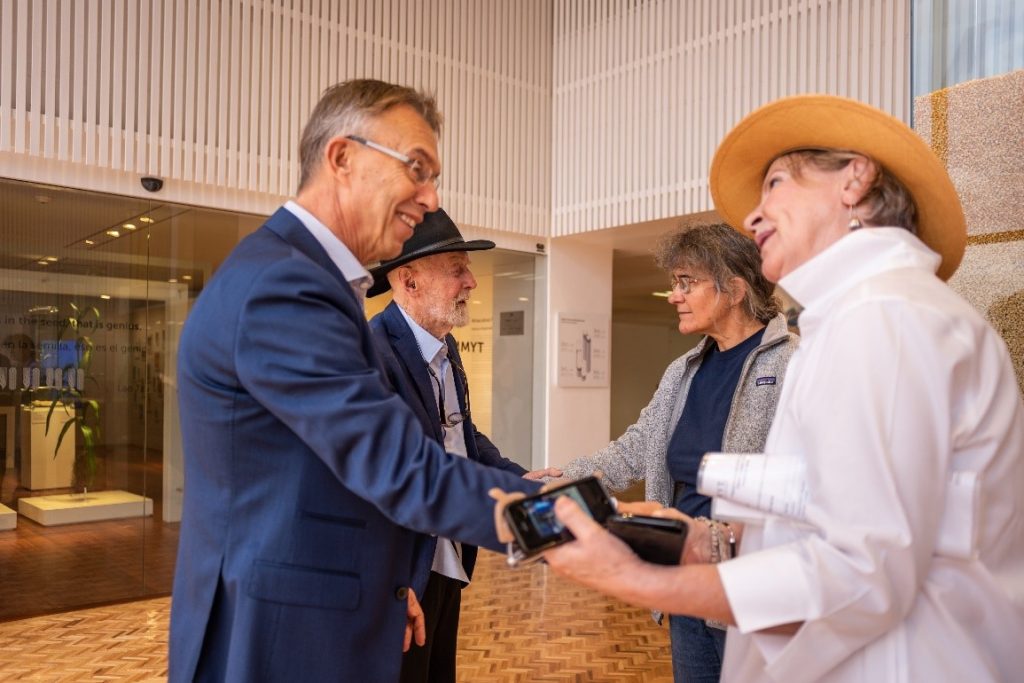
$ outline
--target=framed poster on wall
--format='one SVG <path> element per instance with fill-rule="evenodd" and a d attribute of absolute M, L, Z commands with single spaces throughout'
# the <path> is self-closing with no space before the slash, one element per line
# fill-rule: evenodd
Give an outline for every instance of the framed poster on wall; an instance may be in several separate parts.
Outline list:
<path fill-rule="evenodd" d="M 557 385 L 561 387 L 607 387 L 609 382 L 609 319 L 582 315 L 559 313 L 557 331 Z"/>

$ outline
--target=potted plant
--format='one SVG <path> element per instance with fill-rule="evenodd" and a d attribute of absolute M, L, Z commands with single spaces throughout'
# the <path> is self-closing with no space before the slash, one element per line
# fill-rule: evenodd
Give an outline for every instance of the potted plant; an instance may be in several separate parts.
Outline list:
<path fill-rule="evenodd" d="M 72 313 L 61 321 L 56 342 L 58 350 L 63 342 L 73 342 L 73 361 L 64 363 L 54 375 L 54 379 L 47 388 L 50 403 L 47 412 L 45 430 L 47 435 L 54 426 L 54 418 L 61 427 L 52 457 L 57 458 L 62 443 L 70 430 L 76 430 L 82 439 L 81 457 L 76 449 L 74 471 L 74 488 L 81 488 L 84 494 L 93 485 L 97 469 L 97 447 L 100 437 L 100 406 L 98 401 L 87 397 L 85 383 L 94 380 L 89 373 L 93 357 L 95 345 L 88 331 L 100 327 L 100 311 L 94 306 L 82 308 L 70 301 L 69 306 Z"/>

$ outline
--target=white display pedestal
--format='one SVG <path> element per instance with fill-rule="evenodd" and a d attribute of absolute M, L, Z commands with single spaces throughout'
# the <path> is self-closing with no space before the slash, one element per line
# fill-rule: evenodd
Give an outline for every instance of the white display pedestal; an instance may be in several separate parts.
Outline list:
<path fill-rule="evenodd" d="M 81 493 L 40 496 L 19 499 L 18 506 L 19 513 L 44 526 L 49 526 L 116 519 L 148 516 L 152 516 L 152 499 L 120 490 Z"/>
<path fill-rule="evenodd" d="M 1 504 L 0 505 L 0 531 L 15 529 L 17 524 L 17 513 L 13 510 Z"/>
<path fill-rule="evenodd" d="M 22 483 L 25 487 L 31 490 L 66 488 L 72 486 L 76 441 L 76 427 L 69 428 L 55 457 L 55 450 L 60 433 L 68 417 L 61 405 L 54 409 L 48 434 L 46 428 L 46 419 L 50 406 L 48 402 L 38 402 L 23 410 L 28 413 L 29 426 L 23 432 L 22 453 L 30 453 L 27 463 L 23 457 Z"/>

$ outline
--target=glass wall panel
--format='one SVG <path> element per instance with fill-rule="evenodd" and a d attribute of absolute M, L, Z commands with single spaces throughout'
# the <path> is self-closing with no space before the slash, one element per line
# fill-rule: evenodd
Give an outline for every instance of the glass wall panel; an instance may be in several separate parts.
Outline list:
<path fill-rule="evenodd" d="M 912 41 L 912 89 L 915 97 L 966 81 L 993 76 L 1024 68 L 1024 4 L 1018 0 L 914 0 L 912 7 L 913 36 Z"/>
<path fill-rule="evenodd" d="M 177 340 L 191 304 L 239 239 L 258 228 L 265 218 L 0 179 L 0 438 L 0 620 L 169 593 L 172 583 L 183 489 L 181 441 L 175 386 Z M 456 331 L 471 388 L 473 418 L 509 457 L 531 468 L 532 440 L 537 277 L 534 256 L 497 250 L 473 254 L 473 268 L 479 284 L 471 300 L 471 324 Z M 369 301 L 370 315 L 387 302 L 377 299 Z"/>
<path fill-rule="evenodd" d="M 190 302 L 240 237 L 256 228 L 263 219 L 0 179 L 0 384 L 0 586 L 0 620 L 168 592 L 173 571 L 181 497 L 180 449 L 174 376 L 177 339 Z"/>

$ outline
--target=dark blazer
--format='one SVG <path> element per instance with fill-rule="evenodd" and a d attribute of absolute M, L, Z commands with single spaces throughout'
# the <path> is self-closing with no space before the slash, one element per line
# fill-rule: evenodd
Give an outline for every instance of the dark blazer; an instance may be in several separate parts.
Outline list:
<path fill-rule="evenodd" d="M 395 390 L 407 403 L 419 419 L 425 432 L 443 446 L 444 434 L 440 424 L 438 408 L 434 393 L 434 387 L 413 332 L 396 303 L 392 302 L 369 323 L 389 380 Z M 496 446 L 483 434 L 479 432 L 470 420 L 463 423 L 467 458 L 520 476 L 528 471 L 516 463 L 501 456 Z M 433 561 L 437 538 L 429 535 L 420 535 L 416 550 L 417 566 L 412 585 L 419 595 L 423 594 Z M 477 556 L 477 547 L 466 544 L 463 548 L 463 566 L 471 579 Z M 455 371 L 453 377 L 461 411 L 466 409 L 464 379 Z M 462 364 L 455 339 L 450 333 L 445 340 L 450 358 L 460 365 Z"/>
<path fill-rule="evenodd" d="M 198 298 L 182 331 L 178 357 L 178 384 L 185 465 L 184 505 L 171 615 L 169 671 L 170 681 L 398 680 L 406 610 L 406 588 L 412 581 L 416 532 L 431 533 L 498 550 L 489 487 L 535 492 L 537 483 L 444 453 L 403 400 L 387 387 L 361 304 L 322 247 L 294 215 L 281 208 L 257 231 L 240 242 Z"/>

